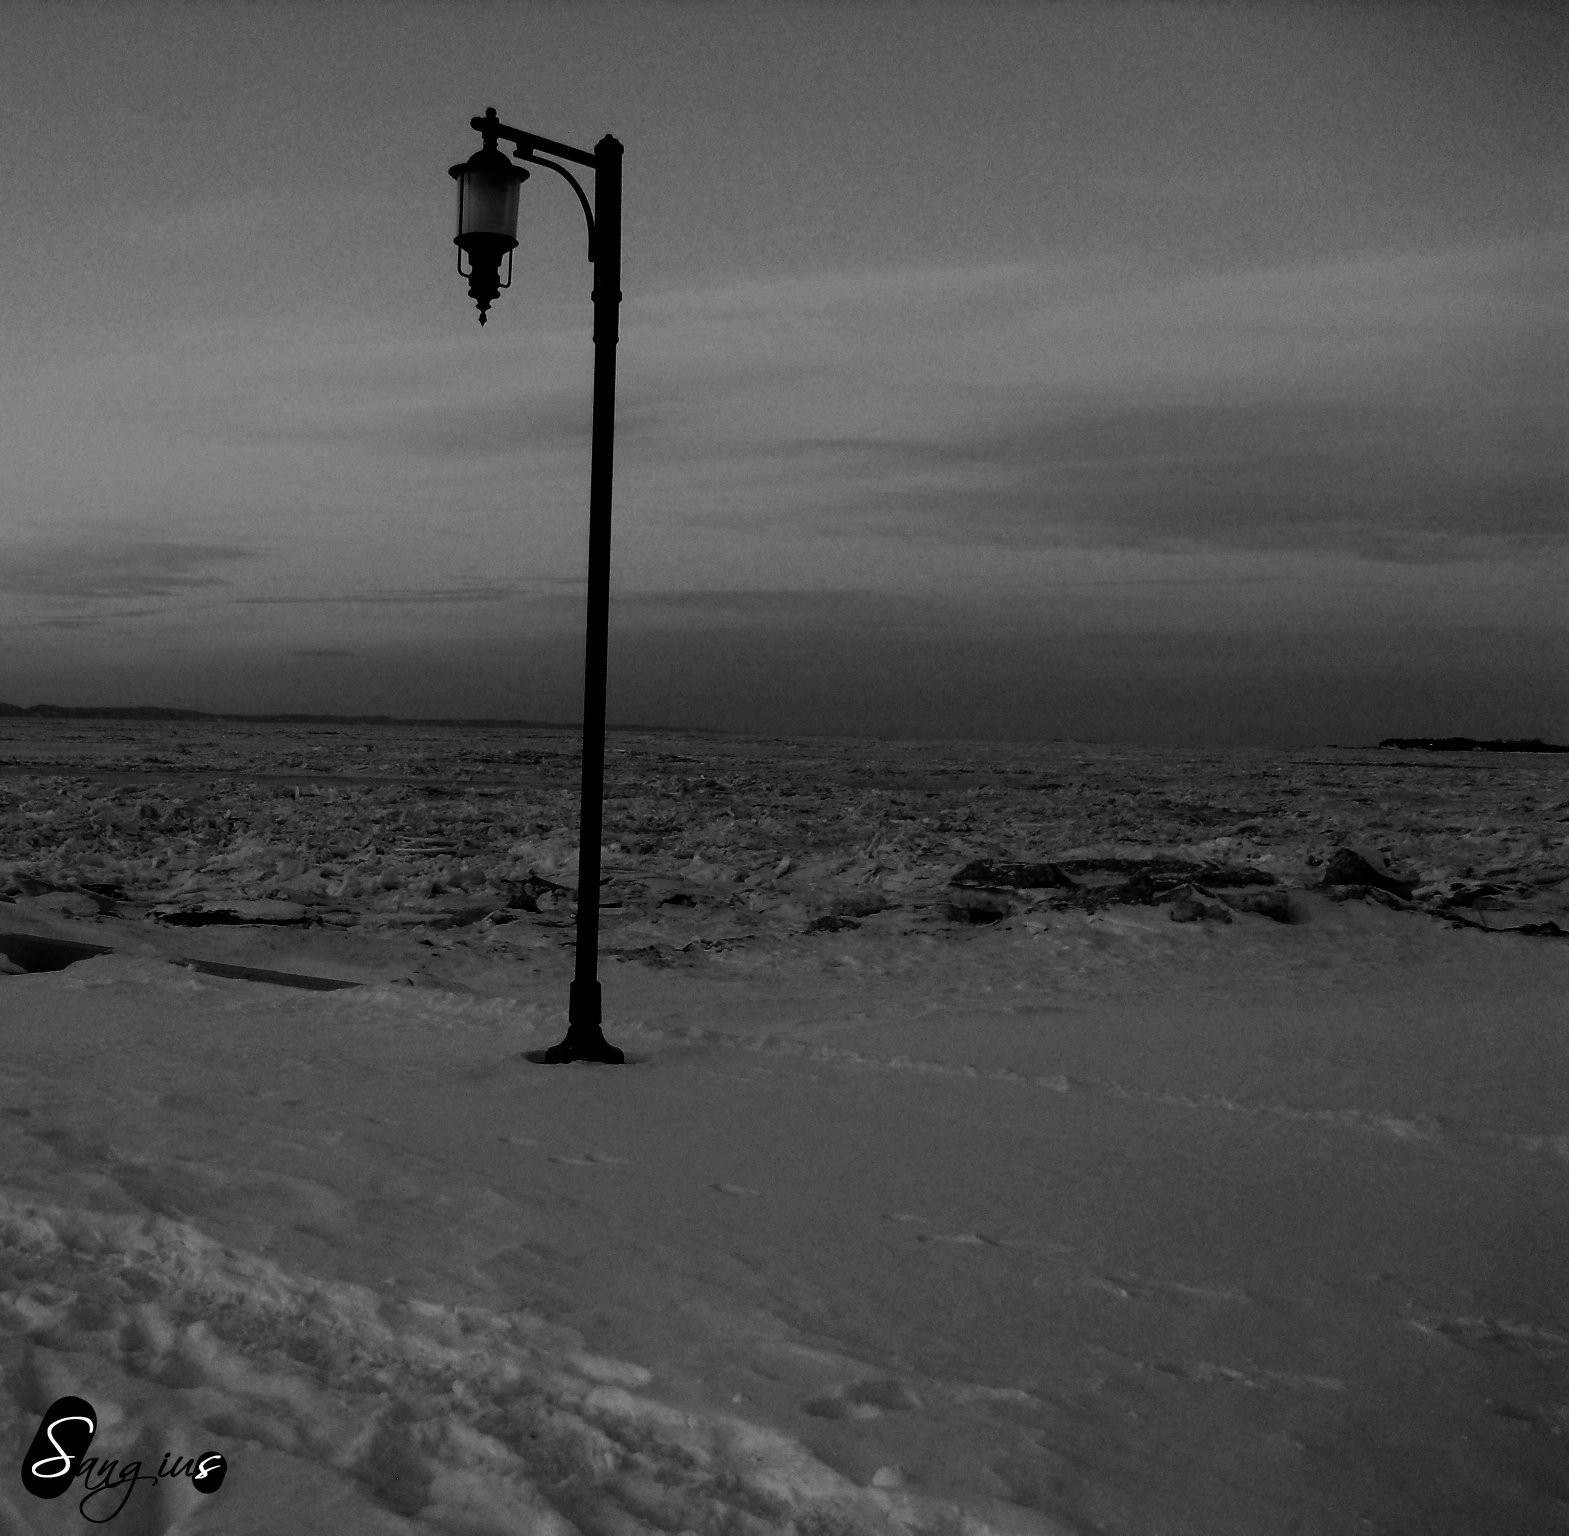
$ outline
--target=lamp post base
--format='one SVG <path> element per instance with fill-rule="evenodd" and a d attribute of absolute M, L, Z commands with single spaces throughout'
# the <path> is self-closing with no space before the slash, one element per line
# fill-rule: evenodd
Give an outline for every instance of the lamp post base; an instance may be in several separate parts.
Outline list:
<path fill-rule="evenodd" d="M 606 1064 L 625 1064 L 624 1052 L 602 1039 L 582 1038 L 576 1039 L 570 1034 L 556 1045 L 547 1049 L 524 1052 L 525 1059 L 538 1064 L 561 1064 L 577 1061 L 585 1061 Z"/>
<path fill-rule="evenodd" d="M 601 994 L 598 980 L 573 980 L 570 990 L 568 1031 L 563 1040 L 553 1047 L 523 1053 L 526 1059 L 539 1064 L 560 1064 L 575 1061 L 586 1061 L 607 1064 L 625 1064 L 625 1054 L 605 1040 L 601 1028 Z"/>

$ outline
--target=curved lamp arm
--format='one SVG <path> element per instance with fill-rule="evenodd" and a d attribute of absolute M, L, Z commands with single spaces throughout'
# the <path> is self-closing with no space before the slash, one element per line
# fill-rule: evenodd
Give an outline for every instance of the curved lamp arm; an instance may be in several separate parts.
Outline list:
<path fill-rule="evenodd" d="M 595 154 L 513 128 L 500 122 L 494 108 L 489 108 L 484 116 L 471 119 L 471 127 L 481 133 L 487 146 L 492 148 L 498 137 L 514 144 L 513 158 L 552 169 L 565 178 L 576 193 L 588 224 L 589 260 L 595 260 L 595 222 L 593 212 L 583 188 L 576 178 L 563 166 L 552 160 L 538 158 L 538 151 L 597 169 L 600 162 Z"/>
<path fill-rule="evenodd" d="M 514 157 L 527 163 L 552 169 L 566 179 L 575 192 L 581 205 L 588 227 L 588 259 L 592 262 L 595 258 L 595 223 L 593 213 L 584 189 L 575 177 L 564 167 L 551 160 L 540 159 L 532 153 L 519 152 L 514 152 Z"/>

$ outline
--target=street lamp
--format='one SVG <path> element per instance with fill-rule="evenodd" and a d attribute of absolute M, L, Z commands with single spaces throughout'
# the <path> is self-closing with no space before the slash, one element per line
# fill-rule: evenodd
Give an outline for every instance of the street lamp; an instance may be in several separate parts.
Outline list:
<path fill-rule="evenodd" d="M 470 123 L 482 136 L 483 148 L 448 172 L 458 182 L 459 273 L 467 277 L 482 322 L 501 288 L 510 286 L 512 253 L 515 248 L 519 187 L 529 174 L 496 149 L 498 138 L 514 145 L 513 158 L 558 172 L 574 188 L 587 221 L 589 254 L 594 270 L 594 366 L 580 832 L 575 970 L 569 993 L 568 1032 L 561 1042 L 546 1050 L 525 1053 L 530 1060 L 551 1064 L 574 1061 L 622 1064 L 625 1054 L 605 1040 L 601 1027 L 601 990 L 597 975 L 608 631 L 610 523 L 613 461 L 615 363 L 620 300 L 621 196 L 622 145 L 608 134 L 589 152 L 505 126 L 492 108 Z M 595 171 L 595 205 L 592 209 L 580 183 L 558 160 L 585 166 Z M 507 258 L 507 283 L 500 282 L 501 257 Z"/>

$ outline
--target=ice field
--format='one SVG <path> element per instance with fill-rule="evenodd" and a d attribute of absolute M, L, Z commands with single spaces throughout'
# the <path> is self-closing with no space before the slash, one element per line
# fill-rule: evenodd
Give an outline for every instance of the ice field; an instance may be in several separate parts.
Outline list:
<path fill-rule="evenodd" d="M 564 1029 L 571 860 L 544 856 L 565 780 L 481 796 L 449 757 L 394 833 L 375 823 L 377 786 L 332 787 L 344 752 L 308 767 L 217 731 L 189 732 L 183 772 L 147 762 L 147 736 L 107 725 L 71 743 L 14 728 L 3 744 L 0 931 L 92 942 L 108 952 L 61 969 L 0 977 L 0 1410 L 18 1458 L 50 1401 L 75 1393 L 102 1415 L 94 1453 L 155 1469 L 162 1453 L 224 1452 L 230 1472 L 210 1498 L 168 1478 L 122 1488 L 117 1533 L 1078 1533 L 1231 1536 L 1552 1532 L 1569 1522 L 1568 946 L 1550 933 L 1565 859 L 1562 767 L 1540 762 L 1402 769 L 1366 753 L 1261 779 L 1258 765 L 1036 748 L 1027 776 L 922 757 L 902 788 L 855 787 L 845 746 L 736 760 L 724 744 L 680 743 L 683 822 L 634 832 L 630 810 L 677 748 L 636 743 L 607 807 L 606 1030 L 630 1064 L 544 1068 L 521 1059 Z M 1180 891 L 1117 901 L 1044 888 L 993 892 L 991 913 L 950 883 L 964 861 L 1132 850 L 1269 871 L 1290 900 L 1290 922 Z M 1420 882 L 1411 900 L 1320 888 L 1312 872 L 1336 843 L 1359 845 Z M 33 1500 L 13 1472 L 0 1482 L 0 1534 L 88 1530 L 76 1498 Z M 359 983 L 319 992 L 191 970 L 192 956 Z M 270 902 L 271 921 L 208 921 L 223 903 Z M 1465 782 L 1441 807 L 1408 787 Z M 516 818 L 505 848 L 478 829 Z"/>

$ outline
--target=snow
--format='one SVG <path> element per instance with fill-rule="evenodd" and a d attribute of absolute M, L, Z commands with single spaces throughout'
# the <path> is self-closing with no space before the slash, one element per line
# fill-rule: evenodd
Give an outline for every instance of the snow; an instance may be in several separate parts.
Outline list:
<path fill-rule="evenodd" d="M 1211 759 L 1066 746 L 999 750 L 613 738 L 604 981 L 606 1034 L 629 1054 L 626 1068 L 533 1066 L 521 1054 L 563 1034 L 570 947 L 569 745 L 527 736 L 515 770 L 473 733 L 339 733 L 312 755 L 309 735 L 169 727 L 205 778 L 153 763 L 140 728 L 8 729 L 10 825 L 0 862 L 13 871 L 0 931 L 85 940 L 111 951 L 61 969 L 0 978 L 0 1410 L 18 1457 L 50 1401 L 75 1393 L 101 1414 L 94 1455 L 225 1454 L 228 1478 L 210 1498 L 173 1479 L 133 1485 L 113 1524 L 136 1533 L 1004 1533 L 1232 1536 L 1549 1532 L 1569 1525 L 1569 1229 L 1565 1011 L 1569 944 L 1484 928 L 1546 913 L 1565 870 L 1562 764 L 1387 769 L 1388 754 Z M 949 916 L 949 877 L 968 862 L 1160 858 L 1273 872 L 1289 893 L 1292 922 L 1234 909 L 1226 922 L 1048 888 L 1002 891 L 1010 916 L 978 923 Z M 1345 843 L 1432 883 L 1492 880 L 1498 906 L 1433 912 L 1313 888 L 1314 868 Z M 350 751 L 463 792 L 409 801 L 406 787 L 266 782 L 261 769 L 286 760 L 341 774 Z M 88 1530 L 73 1497 L 45 1504 L 0 1478 L 0 1536 Z M 181 925 L 145 914 L 185 903 L 295 902 L 313 918 Z M 192 971 L 192 957 L 359 982 L 315 992 Z M 539 883 L 537 910 L 507 904 L 509 875 Z M 318 892 L 280 889 L 326 864 Z M 401 846 L 373 811 L 404 812 Z"/>

